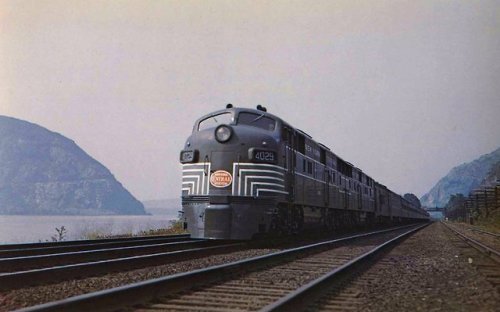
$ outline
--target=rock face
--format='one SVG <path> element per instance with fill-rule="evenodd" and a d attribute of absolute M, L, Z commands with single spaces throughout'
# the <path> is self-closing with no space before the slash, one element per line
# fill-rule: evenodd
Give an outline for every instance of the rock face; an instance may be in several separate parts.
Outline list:
<path fill-rule="evenodd" d="M 489 187 L 494 186 L 500 183 L 500 161 L 497 162 L 497 163 L 493 165 L 488 174 L 482 182 L 480 186 L 480 188 Z"/>
<path fill-rule="evenodd" d="M 0 116 L 0 214 L 60 215 L 145 214 L 143 205 L 128 192 L 114 177 L 109 170 L 87 154 L 72 141 L 65 137 L 37 125 L 10 117 Z"/>
<path fill-rule="evenodd" d="M 458 194 L 462 194 L 467 197 L 471 191 L 479 187 L 491 171 L 494 170 L 495 165 L 500 162 L 500 148 L 493 152 L 482 156 L 472 162 L 463 164 L 454 168 L 444 177 L 426 194 L 421 199 L 422 205 L 428 207 L 444 207 L 448 201 L 451 195 Z"/>

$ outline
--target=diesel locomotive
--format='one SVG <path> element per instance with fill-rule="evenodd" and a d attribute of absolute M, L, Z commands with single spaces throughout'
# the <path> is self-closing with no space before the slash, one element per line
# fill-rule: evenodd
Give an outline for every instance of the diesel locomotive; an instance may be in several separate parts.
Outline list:
<path fill-rule="evenodd" d="M 428 213 L 420 207 L 418 200 L 409 200 L 393 192 L 367 175 L 360 169 L 339 157 L 324 145 L 313 140 L 311 136 L 273 115 L 260 105 L 255 109 L 237 108 L 228 103 L 225 109 L 208 114 L 197 120 L 180 156 L 182 167 L 182 218 L 185 227 L 193 238 L 249 240 L 257 234 L 271 233 L 296 233 L 304 229 L 321 227 L 327 230 L 333 230 L 378 223 L 398 223 L 429 219 Z"/>

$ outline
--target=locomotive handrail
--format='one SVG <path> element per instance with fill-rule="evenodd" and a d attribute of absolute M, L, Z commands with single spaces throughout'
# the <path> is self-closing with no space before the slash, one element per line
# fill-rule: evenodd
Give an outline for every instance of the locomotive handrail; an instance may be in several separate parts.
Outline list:
<path fill-rule="evenodd" d="M 205 155 L 204 162 L 204 175 L 207 176 L 208 176 L 208 165 L 207 165 L 209 160 L 208 155 Z"/>

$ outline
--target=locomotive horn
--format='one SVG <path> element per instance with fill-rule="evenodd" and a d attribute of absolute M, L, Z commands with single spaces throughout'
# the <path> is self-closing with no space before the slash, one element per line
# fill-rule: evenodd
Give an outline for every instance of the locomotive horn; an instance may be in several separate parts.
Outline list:
<path fill-rule="evenodd" d="M 229 102 L 226 106 L 226 110 L 227 109 L 233 108 L 233 105 L 230 103 Z"/>
<path fill-rule="evenodd" d="M 256 109 L 257 107 L 257 111 L 258 110 L 265 112 L 267 112 L 267 109 L 261 105 L 259 105 L 261 104 L 257 105 Z"/>

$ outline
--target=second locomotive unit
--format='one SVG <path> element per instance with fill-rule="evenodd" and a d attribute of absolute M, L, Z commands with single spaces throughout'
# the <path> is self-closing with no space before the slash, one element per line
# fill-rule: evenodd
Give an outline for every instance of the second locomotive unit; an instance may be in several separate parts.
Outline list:
<path fill-rule="evenodd" d="M 250 239 L 256 234 L 272 232 L 293 233 L 308 227 L 322 226 L 326 229 L 339 229 L 364 224 L 426 220 L 429 215 L 416 203 L 397 195 L 333 153 L 328 147 L 316 142 L 304 132 L 293 127 L 281 119 L 269 113 L 259 105 L 257 109 L 235 108 L 229 103 L 225 109 L 204 116 L 197 120 L 180 156 L 182 167 L 182 193 L 183 221 L 192 238 L 229 239 Z"/>

